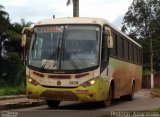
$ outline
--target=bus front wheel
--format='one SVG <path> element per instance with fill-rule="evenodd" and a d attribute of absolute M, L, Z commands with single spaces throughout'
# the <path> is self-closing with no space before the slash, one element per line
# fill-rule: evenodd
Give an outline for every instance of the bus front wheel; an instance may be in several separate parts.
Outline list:
<path fill-rule="evenodd" d="M 103 101 L 103 106 L 106 107 L 110 106 L 113 98 L 113 89 L 111 85 L 109 89 L 108 98 L 107 99 Z"/>
<path fill-rule="evenodd" d="M 61 101 L 55 100 L 46 100 L 46 104 L 47 104 L 49 108 L 55 108 L 59 106 L 60 102 Z"/>

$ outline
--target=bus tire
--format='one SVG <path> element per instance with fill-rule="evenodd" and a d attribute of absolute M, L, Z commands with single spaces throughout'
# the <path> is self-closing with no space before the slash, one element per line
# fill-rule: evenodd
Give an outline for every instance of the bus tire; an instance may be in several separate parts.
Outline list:
<path fill-rule="evenodd" d="M 112 84 L 109 89 L 108 99 L 107 97 L 107 99 L 103 101 L 103 107 L 107 107 L 110 106 L 113 98 L 113 91 Z"/>
<path fill-rule="evenodd" d="M 129 101 L 133 101 L 134 97 L 135 88 L 135 84 L 133 83 L 132 85 L 131 94 L 127 95 L 127 100 Z"/>
<path fill-rule="evenodd" d="M 133 101 L 134 97 L 135 85 L 133 82 L 132 86 L 131 93 L 127 95 L 119 97 L 123 100 L 130 101 Z"/>
<path fill-rule="evenodd" d="M 59 106 L 60 102 L 59 100 L 46 100 L 46 104 L 47 104 L 49 108 L 55 108 Z"/>

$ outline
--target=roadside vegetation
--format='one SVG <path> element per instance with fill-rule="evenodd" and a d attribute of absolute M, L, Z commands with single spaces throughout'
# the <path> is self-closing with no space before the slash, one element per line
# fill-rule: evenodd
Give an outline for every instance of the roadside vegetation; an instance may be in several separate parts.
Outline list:
<path fill-rule="evenodd" d="M 154 110 L 155 112 L 159 112 L 160 115 L 160 108 Z"/>
<path fill-rule="evenodd" d="M 151 55 L 152 53 L 154 62 L 153 66 L 154 70 L 155 73 L 159 71 L 160 69 L 160 64 L 159 66 L 160 58 L 160 34 L 159 36 L 160 30 L 160 7 L 160 1 L 158 0 L 133 0 L 132 4 L 129 6 L 128 10 L 125 14 L 125 15 L 123 19 L 123 25 L 121 29 L 122 31 L 126 33 L 133 39 L 141 44 L 143 48 L 143 67 L 144 75 L 146 75 L 146 72 L 150 74 L 150 60 Z M 153 46 L 152 51 L 150 50 L 151 48 L 151 40 Z"/>
<path fill-rule="evenodd" d="M 24 18 L 20 20 L 20 23 L 16 22 L 12 23 L 9 15 L 5 10 L 4 6 L 0 4 L 0 96 L 5 95 L 10 95 L 23 94 L 25 89 L 25 66 L 23 65 L 23 61 L 25 57 L 23 57 L 23 49 L 21 46 L 21 32 L 23 28 L 24 27 L 29 26 L 33 23 L 29 22 L 25 22 Z M 27 53 L 29 42 L 29 41 L 27 41 L 26 51 Z"/>
<path fill-rule="evenodd" d="M 160 88 L 155 88 L 157 89 L 153 89 L 153 93 L 154 92 L 158 95 L 160 95 Z M 159 108 L 159 110 L 160 110 L 160 109 Z"/>
<path fill-rule="evenodd" d="M 15 64 L 8 62 L 10 61 L 5 60 L 1 60 L 0 65 L 0 74 L 1 72 L 0 78 L 1 76 L 0 81 L 0 96 L 7 95 L 13 95 L 24 94 L 25 86 L 25 68 L 22 64 L 18 63 L 20 64 Z"/>
<path fill-rule="evenodd" d="M 25 94 L 25 87 L 24 86 L 20 86 L 18 87 L 0 87 L 0 96 L 14 95 Z"/>

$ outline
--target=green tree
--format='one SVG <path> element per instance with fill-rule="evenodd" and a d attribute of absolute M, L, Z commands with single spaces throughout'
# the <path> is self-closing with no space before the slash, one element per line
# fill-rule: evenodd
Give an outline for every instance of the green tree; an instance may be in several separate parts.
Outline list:
<path fill-rule="evenodd" d="M 34 23 L 30 22 L 26 22 L 25 19 L 22 18 L 20 21 L 20 23 L 15 22 L 13 25 L 13 29 L 14 27 L 13 31 L 14 30 L 18 33 L 20 34 L 21 33 L 23 28 L 26 27 L 28 27 L 32 25 Z"/>
<path fill-rule="evenodd" d="M 13 23 L 13 25 L 10 21 L 9 15 L 8 13 L 4 11 L 4 7 L 1 4 L 0 7 L 0 86 L 18 86 L 22 84 L 23 86 L 25 79 L 25 68 L 21 63 L 21 56 L 22 52 L 21 43 L 21 32 L 24 26 L 29 26 L 33 23 L 29 22 L 27 22 L 23 19 L 22 18 L 20 23 Z M 2 50 L 6 50 L 5 56 L 2 56 Z"/>
<path fill-rule="evenodd" d="M 5 7 L 0 4 L 0 16 L 4 17 L 8 16 L 8 13 L 2 9 L 5 9 L 3 8 Z"/>
<path fill-rule="evenodd" d="M 73 4 L 73 17 L 79 17 L 79 0 L 72 0 Z M 66 6 L 67 4 L 67 6 L 71 4 L 71 0 L 67 0 Z"/>
<path fill-rule="evenodd" d="M 133 0 L 132 4 L 131 5 L 125 15 L 123 21 L 123 25 L 121 30 L 131 36 L 135 38 L 136 41 L 140 42 L 143 48 L 143 57 L 144 67 L 147 68 L 147 67 L 150 68 L 150 54 L 153 53 L 154 55 L 154 67 L 157 71 L 158 70 L 160 69 L 159 62 L 160 64 L 160 45 L 159 47 L 160 41 L 160 35 L 159 37 L 160 31 L 160 0 Z M 150 51 L 150 40 L 153 39 L 153 52 Z"/>
<path fill-rule="evenodd" d="M 7 56 L 10 61 L 11 59 L 11 57 L 13 61 L 11 62 L 15 63 L 20 62 L 21 57 L 22 59 L 23 54 L 23 50 L 21 46 L 21 34 L 22 30 L 24 27 L 28 27 L 32 25 L 34 23 L 30 22 L 26 22 L 23 18 L 20 20 L 20 23 L 17 22 L 12 24 L 12 29 L 13 30 L 9 31 L 8 37 L 9 35 L 9 41 L 7 41 L 5 47 L 6 45 L 7 55 L 9 56 Z M 28 50 L 29 45 L 27 45 L 26 49 Z M 17 58 L 18 56 L 18 60 Z M 28 44 L 28 41 L 27 42 Z"/>
<path fill-rule="evenodd" d="M 5 59 L 6 59 L 15 64 L 21 62 L 20 60 L 22 57 L 22 52 L 23 50 L 21 46 L 21 33 L 23 28 L 26 27 L 30 26 L 32 24 L 31 22 L 27 22 L 23 19 L 20 20 L 20 23 L 16 23 L 18 22 L 12 24 L 10 21 L 9 14 L 3 10 L 4 8 L 1 4 L 0 7 L 0 58 L 2 58 L 2 51 L 5 50 L 6 50 L 7 53 L 5 53 Z M 27 48 L 28 50 L 28 45 Z"/>
<path fill-rule="evenodd" d="M 10 25 L 10 22 L 8 13 L 3 10 L 4 8 L 0 3 L 0 60 L 2 57 L 3 43 L 4 41 L 7 37 L 7 30 Z"/>

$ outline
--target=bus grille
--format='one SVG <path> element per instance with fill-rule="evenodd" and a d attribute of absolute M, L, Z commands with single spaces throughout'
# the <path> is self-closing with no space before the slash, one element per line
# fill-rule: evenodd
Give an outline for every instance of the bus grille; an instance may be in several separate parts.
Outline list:
<path fill-rule="evenodd" d="M 44 91 L 40 96 L 42 98 L 48 100 L 58 100 L 71 101 L 75 101 L 73 100 L 77 101 L 79 99 L 73 92 L 69 91 L 56 91 L 46 90 L 48 91 Z"/>

